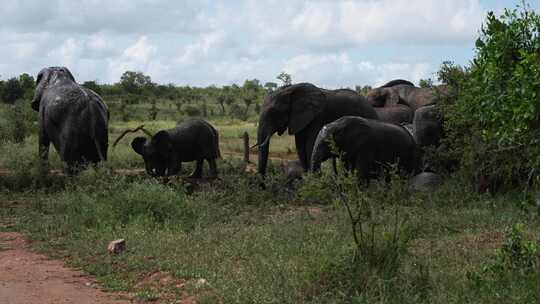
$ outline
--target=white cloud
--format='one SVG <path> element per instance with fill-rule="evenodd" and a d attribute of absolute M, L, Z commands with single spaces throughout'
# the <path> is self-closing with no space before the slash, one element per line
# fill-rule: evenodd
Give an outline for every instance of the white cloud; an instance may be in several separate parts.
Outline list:
<path fill-rule="evenodd" d="M 214 32 L 210 33 L 201 37 L 200 41 L 195 42 L 186 46 L 185 47 L 182 53 L 176 60 L 177 63 L 184 65 L 188 65 L 197 63 L 200 60 L 205 58 L 209 56 L 210 52 L 219 53 L 219 48 L 222 44 L 225 38 L 225 33 L 221 30 Z"/>
<path fill-rule="evenodd" d="M 112 82 L 116 82 L 125 71 L 130 70 L 140 71 L 148 75 L 152 75 L 152 78 L 158 77 L 159 78 L 166 68 L 161 62 L 160 58 L 157 57 L 157 48 L 148 42 L 148 38 L 145 36 L 141 36 L 135 43 L 127 47 L 119 58 L 109 59 L 108 72 L 108 81 Z"/>
<path fill-rule="evenodd" d="M 275 76 L 285 69 L 293 75 L 293 81 L 310 81 L 322 86 L 332 87 L 351 86 L 355 84 L 379 84 L 393 78 L 406 78 L 416 81 L 420 78 L 429 77 L 442 61 L 448 59 L 463 63 L 472 56 L 472 45 L 486 8 L 481 6 L 479 0 L 376 0 L 243 0 L 233 1 L 187 0 L 177 1 L 155 0 L 84 0 L 78 1 L 56 0 L 4 0 L 0 15 L 0 66 L 3 78 L 26 72 L 36 74 L 43 66 L 66 65 L 83 81 L 97 79 L 103 82 L 116 82 L 125 70 L 138 70 L 148 74 L 157 82 L 195 85 L 224 84 L 257 78 L 263 81 L 276 81 Z"/>
<path fill-rule="evenodd" d="M 393 62 L 379 63 L 368 61 L 354 62 L 347 53 L 338 53 L 336 54 L 303 54 L 292 58 L 286 61 L 284 65 L 283 70 L 290 74 L 294 82 L 311 82 L 318 85 L 331 88 L 350 87 L 367 84 L 376 86 L 381 85 L 389 80 L 397 78 L 401 78 L 410 80 L 416 83 L 421 79 L 432 77 L 431 73 L 435 67 L 426 62 Z"/>

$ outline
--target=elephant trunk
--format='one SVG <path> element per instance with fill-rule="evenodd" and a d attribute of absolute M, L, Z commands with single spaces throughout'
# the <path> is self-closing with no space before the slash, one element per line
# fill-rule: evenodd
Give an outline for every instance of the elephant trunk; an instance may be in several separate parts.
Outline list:
<path fill-rule="evenodd" d="M 259 148 L 258 151 L 258 172 L 263 178 L 266 174 L 266 171 L 269 153 L 270 142 L 270 138 L 274 132 L 270 127 L 261 120 L 258 130 L 257 137 L 257 144 Z"/>
<path fill-rule="evenodd" d="M 329 136 L 328 128 L 325 126 L 319 133 L 316 139 L 313 150 L 311 158 L 310 170 L 313 172 L 316 172 L 320 171 L 321 163 L 333 156 L 330 150 L 328 139 L 329 141 Z"/>

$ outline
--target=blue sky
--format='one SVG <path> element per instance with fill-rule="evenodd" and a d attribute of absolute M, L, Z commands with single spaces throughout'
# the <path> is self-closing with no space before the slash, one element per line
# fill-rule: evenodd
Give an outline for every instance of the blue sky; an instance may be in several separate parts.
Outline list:
<path fill-rule="evenodd" d="M 175 1 L 155 0 L 47 0 L 4 0 L 0 21 L 0 76 L 4 79 L 26 72 L 35 75 L 42 67 L 61 65 L 70 68 L 78 81 L 97 80 L 102 83 L 116 83 L 125 70 L 142 71 L 157 82 L 199 86 L 241 83 L 246 79 L 256 78 L 262 81 L 278 81 L 274 78 L 282 71 L 291 74 L 294 82 L 308 81 L 329 88 L 363 85 L 377 85 L 394 78 L 404 78 L 416 82 L 422 78 L 432 78 L 442 62 L 448 60 L 465 65 L 474 55 L 474 42 L 487 11 L 501 12 L 504 7 L 513 8 L 522 1 L 452 0 L 237 0 L 232 1 L 192 0 Z M 528 1 L 537 12 L 540 8 L 540 1 Z"/>

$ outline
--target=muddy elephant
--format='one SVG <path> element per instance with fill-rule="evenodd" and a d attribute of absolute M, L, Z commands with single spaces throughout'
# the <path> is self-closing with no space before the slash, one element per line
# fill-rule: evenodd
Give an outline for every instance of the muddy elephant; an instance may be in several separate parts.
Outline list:
<path fill-rule="evenodd" d="M 51 142 L 60 156 L 61 160 L 67 164 L 66 173 L 73 174 L 91 163 L 96 163 L 107 160 L 108 140 L 108 128 L 109 114 L 108 107 L 99 95 L 93 91 L 78 84 L 69 70 L 65 67 L 49 67 L 41 70 L 37 76 L 35 93 L 31 105 L 32 109 L 39 112 L 39 132 L 38 136 L 39 154 L 45 167 L 47 167 L 49 147 Z"/>
<path fill-rule="evenodd" d="M 410 123 L 413 121 L 414 112 L 409 106 L 399 104 L 389 107 L 373 107 L 377 113 L 380 120 L 386 122 L 397 124 Z"/>
<path fill-rule="evenodd" d="M 327 90 L 308 83 L 301 83 L 283 87 L 266 96 L 260 115 L 257 134 L 257 142 L 255 146 L 259 146 L 259 152 L 258 173 L 264 177 L 266 172 L 271 136 L 276 132 L 281 136 L 287 129 L 290 134 L 295 136 L 295 141 L 298 158 L 304 171 L 308 171 L 315 141 L 320 129 L 326 124 L 344 116 L 359 116 L 372 119 L 378 119 L 377 113 L 367 102 L 364 97 L 351 90 Z"/>
<path fill-rule="evenodd" d="M 403 104 L 409 106 L 414 111 L 423 106 L 434 104 L 436 103 L 440 94 L 444 94 L 447 90 L 440 90 L 436 87 L 421 88 L 413 86 L 409 84 L 398 84 L 390 87 L 381 87 L 373 89 L 368 93 L 367 98 L 368 102 L 375 107 L 391 107 L 399 104 Z"/>
<path fill-rule="evenodd" d="M 346 116 L 324 126 L 318 134 L 312 156 L 311 169 L 316 172 L 320 170 L 322 162 L 332 157 L 339 157 L 347 170 L 357 172 L 359 179 L 368 180 L 379 175 L 384 164 L 391 163 L 397 163 L 399 168 L 406 173 L 411 173 L 419 171 L 420 161 L 420 155 L 413 137 L 406 129 L 401 126 L 376 120 L 367 119 L 360 117 Z M 334 141 L 337 151 L 333 151 L 330 143 Z"/>
<path fill-rule="evenodd" d="M 219 136 L 217 130 L 209 123 L 201 119 L 191 119 L 179 124 L 174 128 L 159 131 L 149 139 L 145 137 L 137 137 L 132 140 L 131 145 L 134 151 L 143 157 L 147 173 L 152 176 L 170 176 L 179 174 L 181 170 L 181 162 L 187 162 L 196 161 L 196 167 L 194 172 L 189 176 L 195 178 L 201 178 L 203 171 L 203 161 L 206 160 L 210 168 L 210 177 L 215 178 L 218 174 L 216 159 L 221 157 L 219 146 Z M 115 145 L 127 132 L 131 132 L 135 130 L 127 130 L 116 140 Z"/>

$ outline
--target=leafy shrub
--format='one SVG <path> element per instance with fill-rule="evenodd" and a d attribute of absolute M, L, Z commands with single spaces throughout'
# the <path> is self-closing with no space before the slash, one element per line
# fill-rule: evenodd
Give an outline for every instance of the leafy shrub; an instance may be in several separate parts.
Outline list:
<path fill-rule="evenodd" d="M 537 138 L 540 134 L 540 73 L 540 16 L 525 6 L 518 10 L 507 10 L 499 17 L 489 12 L 486 22 L 476 43 L 476 56 L 469 67 L 463 68 L 445 62 L 439 73 L 439 79 L 449 85 L 449 98 L 444 102 L 445 130 L 448 136 L 446 143 L 442 148 L 450 158 L 459 161 L 462 166 L 478 179 L 487 179 L 487 187 L 496 188 L 521 181 L 537 179 L 540 166 L 540 146 Z"/>
<path fill-rule="evenodd" d="M 325 173 L 321 176 L 309 175 L 299 191 L 300 197 L 305 200 L 331 200 L 338 208 L 342 208 L 345 217 L 339 217 L 340 221 L 346 220 L 349 226 L 353 247 L 348 256 L 340 256 L 324 268 L 317 283 L 312 288 L 318 289 L 309 292 L 319 296 L 323 294 L 331 294 L 331 299 L 337 296 L 332 293 L 339 289 L 339 298 L 344 302 L 366 301 L 371 302 L 375 299 L 380 299 L 382 289 L 390 288 L 394 290 L 403 286 L 405 280 L 410 286 L 392 294 L 410 293 L 412 288 L 415 296 L 429 285 L 429 276 L 422 263 L 416 263 L 409 275 L 414 276 L 415 280 L 405 279 L 400 270 L 412 235 L 405 218 L 400 213 L 400 205 L 407 205 L 412 198 L 408 193 L 406 180 L 399 178 L 396 168 L 390 168 L 388 173 L 389 181 L 385 177 L 377 181 L 373 181 L 368 185 L 361 184 L 354 174 L 343 174 L 344 170 L 340 168 L 338 175 Z"/>
<path fill-rule="evenodd" d="M 234 118 L 239 119 L 243 121 L 246 121 L 248 118 L 248 116 L 246 112 L 246 108 L 242 107 L 240 104 L 234 103 L 230 105 L 230 115 Z"/>
<path fill-rule="evenodd" d="M 67 180 L 65 191 L 52 195 L 45 200 L 39 202 L 33 209 L 46 215 L 43 225 L 49 229 L 57 231 L 60 235 L 86 229 L 115 229 L 139 221 L 144 221 L 149 229 L 166 225 L 183 229 L 191 229 L 193 221 L 197 218 L 189 208 L 186 196 L 182 190 L 175 189 L 162 184 L 158 180 L 148 179 L 130 181 L 127 177 L 112 176 L 105 170 L 88 169 L 77 176 Z M 45 229 L 39 225 L 36 229 Z"/>
<path fill-rule="evenodd" d="M 475 292 L 481 297 L 490 297 L 497 294 L 499 299 L 516 299 L 515 295 L 522 299 L 523 303 L 529 303 L 538 302 L 540 299 L 536 289 L 540 280 L 540 248 L 538 242 L 525 240 L 524 226 L 521 224 L 515 224 L 506 231 L 505 240 L 494 259 L 484 264 L 479 270 L 468 272 L 467 276 Z"/>
<path fill-rule="evenodd" d="M 183 111 L 187 116 L 192 117 L 201 116 L 201 110 L 197 107 L 193 105 L 186 105 L 183 107 Z"/>
<path fill-rule="evenodd" d="M 21 100 L 19 100 L 14 105 L 8 106 L 5 110 L 4 116 L 5 120 L 0 122 L 0 139 L 10 141 L 17 143 L 23 142 L 26 137 L 33 133 L 37 133 L 37 114 L 30 108 L 29 103 Z"/>

